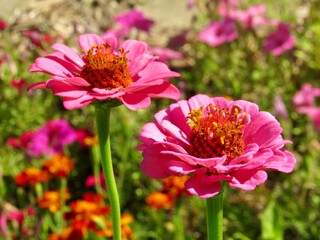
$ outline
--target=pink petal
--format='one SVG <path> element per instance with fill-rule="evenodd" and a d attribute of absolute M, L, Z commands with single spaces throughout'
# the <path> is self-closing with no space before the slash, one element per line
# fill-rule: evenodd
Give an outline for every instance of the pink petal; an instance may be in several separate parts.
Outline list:
<path fill-rule="evenodd" d="M 70 59 L 71 61 L 75 63 L 80 67 L 84 65 L 84 63 L 80 56 L 72 49 L 65 45 L 60 43 L 53 44 L 51 48 L 64 54 L 66 58 Z"/>
<path fill-rule="evenodd" d="M 86 94 L 79 98 L 71 98 L 65 97 L 63 100 L 63 104 L 65 108 L 69 110 L 78 109 L 83 107 L 87 105 L 93 101 L 94 101 L 94 98 Z"/>
<path fill-rule="evenodd" d="M 34 90 L 32 89 L 37 89 L 41 88 L 42 89 L 46 88 L 46 82 L 37 82 L 39 83 L 35 83 L 28 86 L 27 91 Z"/>
<path fill-rule="evenodd" d="M 148 96 L 156 98 L 167 98 L 175 100 L 179 100 L 180 98 L 180 92 L 175 86 L 168 82 L 164 82 L 162 85 L 158 86 L 154 86 L 147 88 L 140 92 L 146 93 Z"/>
<path fill-rule="evenodd" d="M 60 64 L 55 61 L 52 60 L 47 58 L 39 57 L 41 58 L 37 58 L 35 63 L 37 68 L 41 70 L 41 72 L 44 72 L 54 76 L 67 77 L 73 77 L 74 75 L 74 74 L 70 72 L 70 71 Z M 34 71 L 32 70 L 36 68 L 30 68 L 30 71 Z"/>
<path fill-rule="evenodd" d="M 267 180 L 267 173 L 263 171 L 249 170 L 245 171 L 240 171 L 233 175 L 235 177 L 229 183 L 229 185 L 236 188 L 240 188 L 246 190 L 252 190 L 256 188 L 256 186 L 257 186 L 263 183 Z"/>
<path fill-rule="evenodd" d="M 186 190 L 191 194 L 199 196 L 201 198 L 208 198 L 212 197 L 216 195 L 220 192 L 221 188 L 220 181 L 227 180 L 231 179 L 230 178 L 230 177 L 223 175 L 210 175 L 205 174 L 201 175 L 197 175 L 192 177 L 186 181 L 185 186 Z"/>
<path fill-rule="evenodd" d="M 63 81 L 75 86 L 87 87 L 91 86 L 85 79 L 78 77 L 74 77 L 72 78 L 67 78 L 63 80 Z"/>
<path fill-rule="evenodd" d="M 87 90 L 84 88 L 78 87 L 67 83 L 63 81 L 57 80 L 51 80 L 47 82 L 47 88 L 50 88 L 52 91 L 54 95 L 65 97 L 75 98 L 79 98 L 87 93 Z"/>
<path fill-rule="evenodd" d="M 142 109 L 146 108 L 150 105 L 151 101 L 150 97 L 144 94 L 126 94 L 121 97 L 122 102 L 126 105 L 125 106 L 132 110 Z"/>
<path fill-rule="evenodd" d="M 136 58 L 147 51 L 147 44 L 143 42 L 135 40 L 126 40 L 118 47 L 121 48 L 125 48 L 123 49 L 130 51 L 125 55 L 130 59 L 134 59 Z"/>
<path fill-rule="evenodd" d="M 102 45 L 106 42 L 98 35 L 94 34 L 82 34 L 84 35 L 80 35 L 78 39 L 78 43 L 81 49 L 86 51 L 90 49 L 91 47 L 96 46 Z"/>
<path fill-rule="evenodd" d="M 140 165 L 142 171 L 148 176 L 154 178 L 159 178 L 157 179 L 165 178 L 169 176 L 170 176 L 170 172 L 168 168 L 166 158 L 162 155 L 159 153 L 164 149 L 163 145 L 159 144 L 153 144 L 144 149 L 143 154 L 142 154 L 144 159 L 143 160 Z"/>
<path fill-rule="evenodd" d="M 191 166 L 188 164 L 184 162 L 180 161 L 179 161 L 172 160 L 168 161 L 169 168 L 171 171 L 176 173 L 180 175 L 181 174 L 185 175 L 190 174 L 195 174 L 199 175 L 204 174 L 207 172 L 207 168 L 203 167 L 197 167 Z"/>

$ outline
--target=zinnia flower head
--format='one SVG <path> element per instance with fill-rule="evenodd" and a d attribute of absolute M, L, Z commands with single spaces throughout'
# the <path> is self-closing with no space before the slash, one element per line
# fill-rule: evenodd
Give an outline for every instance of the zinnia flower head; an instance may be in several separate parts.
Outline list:
<path fill-rule="evenodd" d="M 61 202 L 60 195 L 60 191 L 46 191 L 42 194 L 44 195 L 40 198 L 36 198 L 38 199 L 36 200 L 39 205 L 40 208 L 47 209 L 51 212 L 53 213 L 58 212 L 61 206 L 60 204 Z M 68 199 L 71 197 L 68 191 L 66 190 L 65 189 L 64 195 L 64 199 Z"/>
<path fill-rule="evenodd" d="M 202 31 L 199 36 L 199 40 L 206 43 L 212 47 L 216 47 L 225 43 L 231 42 L 237 38 L 238 37 L 238 33 L 236 29 L 234 20 L 230 18 L 226 18 L 221 20 L 213 22 Z"/>
<path fill-rule="evenodd" d="M 124 36 L 127 35 L 131 28 L 135 28 L 139 30 L 144 31 L 148 33 L 153 25 L 154 25 L 155 21 L 151 19 L 144 16 L 143 12 L 136 10 L 130 10 L 128 11 L 115 17 L 115 22 L 119 24 L 121 27 L 121 32 L 122 30 Z"/>
<path fill-rule="evenodd" d="M 77 140 L 77 135 L 76 131 L 72 128 L 66 120 L 60 119 L 52 120 L 46 122 L 41 128 L 37 130 L 33 137 L 32 142 L 28 145 L 27 152 L 32 156 L 38 157 L 43 154 L 48 155 L 52 155 L 63 152 L 64 146 L 72 143 Z"/>
<path fill-rule="evenodd" d="M 117 48 L 117 42 L 116 38 L 111 38 L 103 39 L 99 36 L 95 34 L 84 34 L 79 37 L 78 42 L 83 54 L 78 55 L 75 51 L 63 44 L 57 43 L 51 47 L 56 51 L 43 57 L 37 58 L 35 62 L 30 69 L 31 72 L 43 72 L 52 75 L 52 78 L 44 82 L 37 83 L 30 86 L 28 90 L 38 88 L 48 88 L 52 90 L 55 95 L 63 97 L 63 103 L 66 109 L 74 109 L 83 107 L 96 100 L 100 101 L 103 100 L 113 100 L 117 103 L 121 102 L 129 108 L 133 110 L 145 108 L 150 105 L 151 97 L 164 98 L 179 99 L 180 95 L 179 90 L 167 81 L 168 78 L 180 76 L 179 74 L 170 70 L 164 63 L 158 62 L 154 56 L 148 51 L 146 43 L 134 40 L 126 40 Z"/>
<path fill-rule="evenodd" d="M 236 10 L 234 14 L 235 19 L 240 22 L 247 28 L 252 28 L 259 27 L 259 26 L 267 24 L 269 21 L 266 17 L 262 16 L 266 13 L 266 6 L 263 4 L 257 4 L 259 5 L 254 5 L 245 10 Z"/>
<path fill-rule="evenodd" d="M 40 169 L 33 167 L 29 167 L 31 168 L 28 168 L 19 173 L 15 178 L 16 183 L 20 186 L 24 186 L 29 185 L 33 186 L 38 183 L 44 182 L 49 180 L 50 176 L 47 172 Z"/>
<path fill-rule="evenodd" d="M 296 39 L 295 37 L 291 35 L 290 30 L 288 25 L 284 23 L 279 23 L 277 28 L 275 32 L 271 33 L 265 40 L 263 46 L 264 51 L 269 52 L 273 55 L 275 56 L 279 56 L 288 51 L 289 51 L 294 48 L 294 47 L 296 43 Z"/>
<path fill-rule="evenodd" d="M 293 96 L 292 101 L 298 113 L 303 113 L 309 116 L 312 120 L 317 129 L 320 130 L 320 107 L 316 105 L 316 99 L 320 97 L 320 88 L 314 87 L 310 84 L 309 83 L 305 83 L 302 87 L 300 91 L 299 91 Z"/>
<path fill-rule="evenodd" d="M 187 100 L 183 100 L 171 105 L 168 109 L 158 112 L 155 116 L 155 122 L 147 123 L 143 128 L 139 138 L 143 144 L 136 149 L 143 151 L 143 160 L 141 164 L 142 171 L 151 178 L 164 178 L 171 176 L 189 175 L 191 177 L 184 183 L 187 191 L 202 198 L 208 198 L 218 194 L 221 188 L 220 182 L 225 181 L 232 187 L 251 190 L 267 180 L 267 170 L 274 170 L 288 173 L 293 171 L 296 160 L 292 153 L 283 149 L 284 145 L 291 142 L 281 138 L 282 129 L 279 123 L 272 115 L 267 112 L 260 111 L 256 104 L 242 100 L 233 101 L 220 97 L 211 98 L 205 95 L 197 95 Z"/>
<path fill-rule="evenodd" d="M 159 210 L 160 209 L 169 209 L 173 208 L 174 204 L 174 200 L 172 196 L 170 194 L 159 191 L 157 191 L 150 193 L 146 198 L 146 202 L 149 207 Z"/>
<path fill-rule="evenodd" d="M 42 168 L 53 176 L 64 178 L 68 177 L 69 174 L 72 169 L 74 169 L 74 165 L 72 160 L 69 158 L 61 154 L 57 154 L 48 160 L 46 160 L 43 164 Z"/>

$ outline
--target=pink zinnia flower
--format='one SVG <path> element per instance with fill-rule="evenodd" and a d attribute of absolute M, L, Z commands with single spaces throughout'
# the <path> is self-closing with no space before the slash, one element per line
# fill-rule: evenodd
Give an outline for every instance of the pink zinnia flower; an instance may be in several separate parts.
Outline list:
<path fill-rule="evenodd" d="M 201 32 L 199 36 L 199 40 L 206 43 L 211 46 L 216 47 L 222 44 L 226 43 L 231 42 L 234 40 L 238 37 L 238 33 L 236 29 L 234 21 L 230 18 L 225 18 L 225 19 L 217 21 L 212 23 L 208 26 Z"/>
<path fill-rule="evenodd" d="M 33 137 L 32 141 L 29 145 L 27 151 L 32 156 L 38 157 L 43 154 L 51 156 L 63 152 L 64 146 L 75 142 L 77 139 L 77 134 L 76 130 L 72 128 L 66 120 L 59 119 L 49 121 L 37 131 Z"/>
<path fill-rule="evenodd" d="M 279 123 L 272 115 L 267 112 L 260 111 L 256 104 L 242 100 L 230 101 L 221 97 L 211 98 L 205 95 L 197 95 L 187 100 L 183 100 L 171 105 L 169 109 L 158 112 L 155 116 L 156 122 L 145 124 L 139 139 L 144 143 L 136 149 L 143 151 L 143 160 L 141 164 L 142 171 L 147 175 L 154 178 L 164 178 L 174 175 L 190 175 L 190 178 L 186 181 L 185 186 L 189 193 L 200 196 L 202 198 L 208 198 L 218 194 L 221 188 L 220 181 L 226 181 L 230 186 L 247 190 L 251 190 L 266 181 L 267 177 L 266 170 L 275 170 L 288 173 L 293 171 L 296 160 L 292 153 L 281 148 L 291 141 L 283 140 L 281 135 L 282 129 Z"/>
<path fill-rule="evenodd" d="M 316 99 L 320 97 L 320 88 L 313 87 L 310 83 L 304 83 L 302 87 L 300 91 L 299 91 L 293 96 L 292 101 L 298 113 L 303 113 L 309 116 L 312 120 L 316 128 L 320 130 L 320 107 L 316 105 Z"/>
<path fill-rule="evenodd" d="M 135 28 L 139 30 L 144 31 L 148 33 L 155 22 L 151 19 L 144 16 L 143 12 L 136 10 L 130 10 L 128 11 L 115 17 L 115 22 L 121 25 L 121 29 L 125 32 L 125 36 L 129 32 L 131 28 Z"/>
<path fill-rule="evenodd" d="M 279 56 L 288 51 L 294 48 L 296 41 L 295 37 L 291 35 L 288 25 L 283 23 L 279 23 L 276 31 L 272 33 L 266 38 L 264 43 L 263 46 L 264 51 L 269 52 L 273 55 L 275 56 Z"/>
<path fill-rule="evenodd" d="M 30 68 L 30 72 L 44 72 L 52 75 L 53 77 L 45 82 L 36 83 L 30 86 L 29 89 L 40 88 L 48 88 L 52 90 L 55 95 L 63 97 L 63 102 L 66 109 L 74 109 L 83 107 L 96 100 L 108 100 L 113 99 L 118 100 L 133 110 L 145 108 L 151 103 L 150 97 L 180 99 L 180 94 L 177 88 L 168 82 L 167 78 L 180 76 L 179 74 L 170 70 L 164 63 L 158 62 L 154 56 L 148 51 L 146 43 L 134 40 L 127 40 L 120 44 L 119 49 L 116 50 L 117 41 L 114 37 L 103 40 L 100 36 L 93 34 L 84 34 L 79 37 L 78 42 L 84 54 L 78 55 L 75 51 L 63 44 L 57 43 L 51 47 L 57 52 L 36 59 L 35 63 Z"/>
<path fill-rule="evenodd" d="M 265 17 L 262 15 L 266 13 L 266 6 L 263 4 L 257 4 L 259 5 L 254 5 L 245 10 L 239 10 L 235 11 L 234 16 L 235 14 L 235 19 L 240 22 L 247 28 L 254 28 L 269 23 L 269 20 Z"/>

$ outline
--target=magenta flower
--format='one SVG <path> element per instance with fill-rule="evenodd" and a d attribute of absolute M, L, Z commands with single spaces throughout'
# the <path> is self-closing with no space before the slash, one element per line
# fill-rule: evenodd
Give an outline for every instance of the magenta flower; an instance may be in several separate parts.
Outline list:
<path fill-rule="evenodd" d="M 79 37 L 78 42 L 80 47 L 84 53 L 79 56 L 75 51 L 63 44 L 57 43 L 51 47 L 56 51 L 43 57 L 37 58 L 35 62 L 30 69 L 31 72 L 44 72 L 52 75 L 52 78 L 44 82 L 37 83 L 30 86 L 28 90 L 38 88 L 48 88 L 52 90 L 55 95 L 63 97 L 63 105 L 69 110 L 83 107 L 96 100 L 100 101 L 114 99 L 120 101 L 132 110 L 146 108 L 151 102 L 150 97 L 180 99 L 180 94 L 177 88 L 168 82 L 168 78 L 180 76 L 179 74 L 170 70 L 164 63 L 158 62 L 154 56 L 148 51 L 146 43 L 134 40 L 129 40 L 125 41 L 120 45 L 118 50 L 116 50 L 117 41 L 114 37 L 103 40 L 100 36 L 93 34 L 84 34 Z"/>
<path fill-rule="evenodd" d="M 89 175 L 91 176 L 88 176 L 85 182 L 85 186 L 88 187 L 92 187 L 96 185 L 97 183 L 97 182 L 94 176 L 93 175 Z M 102 171 L 99 176 L 99 180 L 101 185 L 104 189 L 106 189 L 106 185 L 104 175 Z"/>
<path fill-rule="evenodd" d="M 150 49 L 151 52 L 158 56 L 159 56 L 159 61 L 166 62 L 171 61 L 169 60 L 180 59 L 183 57 L 182 53 L 168 48 L 158 47 L 154 47 Z"/>
<path fill-rule="evenodd" d="M 43 126 L 36 131 L 28 131 L 22 134 L 19 139 L 11 138 L 8 139 L 8 144 L 14 147 L 24 149 L 28 155 L 34 157 L 38 157 L 42 155 L 53 155 L 58 153 L 62 153 L 64 146 L 72 143 L 78 140 L 78 136 L 77 131 L 72 128 L 65 120 L 58 119 L 49 121 Z"/>
<path fill-rule="evenodd" d="M 43 126 L 38 130 L 36 132 L 27 150 L 30 155 L 33 156 L 38 157 L 42 155 L 53 155 L 58 153 L 62 153 L 65 145 L 71 144 L 77 140 L 77 131 L 71 127 L 67 121 L 59 119 L 49 121 Z"/>
<path fill-rule="evenodd" d="M 306 83 L 302 85 L 302 87 L 300 91 L 299 91 L 293 96 L 292 101 L 298 113 L 303 113 L 309 116 L 312 120 L 316 128 L 320 130 L 320 107 L 316 105 L 316 99 L 320 97 L 320 88 L 316 88 L 311 85 L 312 84 Z"/>
<path fill-rule="evenodd" d="M 279 56 L 288 51 L 294 48 L 296 41 L 295 37 L 291 35 L 288 25 L 283 23 L 279 23 L 276 31 L 270 34 L 265 40 L 263 46 L 264 51 L 269 52 L 273 55 L 275 56 Z"/>
<path fill-rule="evenodd" d="M 254 5 L 245 10 L 239 10 L 235 11 L 234 16 L 235 14 L 235 19 L 240 22 L 247 28 L 254 28 L 258 27 L 262 25 L 265 25 L 270 22 L 269 21 L 266 17 L 262 16 L 266 13 L 266 6 L 263 4 L 257 4 L 259 5 Z"/>
<path fill-rule="evenodd" d="M 217 21 L 212 23 L 208 26 L 201 32 L 199 36 L 199 40 L 206 43 L 211 46 L 216 47 L 222 44 L 226 43 L 231 42 L 237 38 L 238 37 L 238 33 L 235 26 L 234 20 L 230 18 L 225 18 L 225 19 Z"/>
<path fill-rule="evenodd" d="M 191 175 L 185 186 L 189 193 L 204 198 L 208 198 L 218 194 L 221 188 L 221 181 L 227 182 L 230 186 L 247 190 L 251 190 L 266 181 L 267 177 L 266 170 L 275 170 L 288 173 L 293 171 L 296 160 L 292 153 L 281 148 L 291 141 L 283 140 L 281 135 L 282 129 L 279 123 L 272 115 L 267 112 L 260 111 L 256 104 L 242 100 L 234 101 L 229 101 L 221 97 L 211 98 L 205 95 L 197 95 L 187 100 L 183 100 L 171 105 L 169 109 L 158 112 L 155 116 L 156 121 L 145 125 L 140 136 L 142 143 L 137 149 L 143 151 L 143 160 L 141 164 L 142 171 L 151 178 L 164 178 L 174 175 Z"/>
<path fill-rule="evenodd" d="M 128 11 L 115 17 L 115 22 L 122 26 L 121 27 L 121 28 L 127 35 L 131 28 L 135 28 L 139 30 L 144 31 L 148 33 L 155 22 L 151 19 L 144 16 L 144 15 L 141 11 L 135 10 L 130 10 Z"/>

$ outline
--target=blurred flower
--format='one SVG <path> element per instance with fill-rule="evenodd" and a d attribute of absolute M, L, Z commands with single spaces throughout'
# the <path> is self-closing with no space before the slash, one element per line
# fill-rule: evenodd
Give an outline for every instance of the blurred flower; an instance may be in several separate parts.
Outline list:
<path fill-rule="evenodd" d="M 284 119 L 288 119 L 288 112 L 286 107 L 282 99 L 279 95 L 276 95 L 274 99 L 273 105 L 274 109 L 276 115 L 280 116 Z"/>
<path fill-rule="evenodd" d="M 60 119 L 50 120 L 38 130 L 35 133 L 31 142 L 28 146 L 27 150 L 30 155 L 35 157 L 39 157 L 43 154 L 48 155 L 53 155 L 58 153 L 62 153 L 64 146 L 73 143 L 77 140 L 77 135 L 76 130 L 72 128 L 66 120 Z"/>
<path fill-rule="evenodd" d="M 234 18 L 238 21 L 242 23 L 246 28 L 255 28 L 265 24 L 269 23 L 269 20 L 265 17 L 262 15 L 266 13 L 266 6 L 263 4 L 257 4 L 259 5 L 254 5 L 245 10 L 236 10 L 234 13 Z"/>
<path fill-rule="evenodd" d="M 77 225 L 69 225 L 71 226 L 67 226 L 62 229 L 61 233 L 53 233 L 49 235 L 49 240 L 78 240 L 82 239 L 83 235 L 84 235 L 82 231 L 81 226 L 79 229 Z"/>
<path fill-rule="evenodd" d="M 121 36 L 127 36 L 132 28 L 135 28 L 142 31 L 149 33 L 151 28 L 154 24 L 154 20 L 151 19 L 144 16 L 143 12 L 136 10 L 130 10 L 128 11 L 115 17 L 114 21 L 117 23 L 121 26 L 120 31 L 121 32 Z"/>
<path fill-rule="evenodd" d="M 310 83 L 304 83 L 302 87 L 300 91 L 299 91 L 293 96 L 292 101 L 298 113 L 303 113 L 309 116 L 312 120 L 317 129 L 320 130 L 320 106 L 316 106 L 316 100 L 320 95 L 320 88 L 313 87 Z"/>
<path fill-rule="evenodd" d="M 284 23 L 279 23 L 276 31 L 270 34 L 265 40 L 263 46 L 264 51 L 269 52 L 273 55 L 275 56 L 279 56 L 288 51 L 294 48 L 294 47 L 296 43 L 296 39 L 295 37 L 291 35 L 288 25 Z"/>
<path fill-rule="evenodd" d="M 81 232 L 85 235 L 88 230 L 94 230 L 96 227 L 96 221 L 103 221 L 105 215 L 109 213 L 110 209 L 108 206 L 104 205 L 103 200 L 103 196 L 98 194 L 86 193 L 82 199 L 71 202 L 70 205 L 71 210 L 65 214 L 66 220 L 70 221 L 72 226 L 78 229 L 77 232 Z"/>
<path fill-rule="evenodd" d="M 25 80 L 27 79 L 21 79 L 19 80 L 13 79 L 10 81 L 10 85 L 18 90 L 20 95 L 22 94 L 23 88 L 25 85 L 27 81 Z"/>
<path fill-rule="evenodd" d="M 88 187 L 92 187 L 96 185 L 97 183 L 97 181 L 96 181 L 94 176 L 92 175 L 90 176 L 88 176 L 85 182 L 85 186 Z M 104 175 L 102 171 L 100 174 L 99 180 L 101 185 L 104 189 L 106 189 L 106 185 Z"/>
<path fill-rule="evenodd" d="M 58 155 L 54 155 L 51 159 L 47 160 L 43 163 L 42 169 L 48 172 L 53 176 L 59 177 L 60 178 L 64 178 L 68 177 L 69 174 L 72 169 L 74 169 L 74 165 L 71 159 L 61 154 L 56 154 Z"/>
<path fill-rule="evenodd" d="M 24 32 L 24 36 L 30 39 L 31 42 L 36 46 L 42 49 L 45 49 L 46 46 L 50 46 L 54 42 L 54 38 L 53 37 L 38 30 L 28 30 Z"/>
<path fill-rule="evenodd" d="M 133 239 L 131 240 L 135 239 L 134 236 L 133 232 L 129 224 L 133 222 L 133 220 L 134 220 L 132 215 L 127 213 L 125 213 L 121 215 L 121 233 L 122 239 L 128 239 L 126 240 Z M 107 219 L 105 219 L 105 226 L 103 229 L 95 231 L 95 232 L 97 236 L 108 237 L 112 237 L 113 235 L 112 225 L 112 221 Z"/>
<path fill-rule="evenodd" d="M 7 28 L 8 26 L 7 22 L 3 20 L 0 20 L 0 30 L 3 30 Z"/>
<path fill-rule="evenodd" d="M 230 18 L 225 18 L 225 19 L 213 22 L 202 31 L 199 36 L 199 40 L 206 43 L 212 47 L 216 47 L 225 43 L 231 42 L 237 38 L 238 37 L 238 33 L 236 29 L 234 21 Z"/>
<path fill-rule="evenodd" d="M 161 192 L 162 191 L 157 191 L 150 193 L 146 198 L 146 202 L 149 207 L 156 209 L 169 209 L 173 208 L 174 204 L 174 200 L 172 196 L 170 194 Z"/>
<path fill-rule="evenodd" d="M 117 39 L 113 38 L 109 38 L 104 40 L 99 36 L 94 34 L 84 34 L 79 37 L 78 42 L 84 54 L 79 55 L 70 48 L 60 43 L 55 43 L 52 47 L 56 52 L 36 59 L 35 63 L 30 67 L 30 72 L 44 72 L 54 76 L 45 82 L 36 83 L 29 86 L 29 90 L 37 88 L 48 88 L 52 90 L 55 95 L 63 97 L 64 107 L 70 110 L 83 107 L 96 100 L 114 100 L 119 101 L 126 105 L 129 109 L 134 110 L 145 108 L 150 105 L 151 97 L 162 98 L 180 99 L 180 95 L 178 89 L 167 81 L 168 78 L 180 76 L 177 72 L 170 71 L 168 67 L 163 63 L 156 61 L 154 56 L 148 51 L 146 43 L 134 40 L 128 40 L 120 44 L 118 51 L 115 51 Z"/>
<path fill-rule="evenodd" d="M 159 56 L 159 60 L 163 62 L 167 62 L 174 59 L 181 59 L 183 57 L 182 53 L 168 48 L 156 47 L 154 47 L 150 49 L 151 52 L 156 55 Z"/>
<path fill-rule="evenodd" d="M 171 176 L 167 178 L 163 179 L 163 187 L 162 192 L 166 192 L 170 194 L 175 200 L 179 198 L 180 198 L 183 193 L 187 194 L 185 187 L 185 183 L 189 177 L 185 175 L 183 176 Z"/>
<path fill-rule="evenodd" d="M 28 233 L 28 229 L 23 228 L 23 224 L 24 222 L 26 217 L 35 215 L 35 210 L 33 207 L 29 207 L 25 209 L 19 209 L 9 203 L 3 202 L 0 207 L 1 212 L 0 213 L 0 236 L 4 236 L 6 240 L 9 236 L 8 231 L 8 222 L 14 222 L 14 221 L 18 223 L 18 229 L 17 230 L 21 231 L 22 235 L 21 237 L 28 237 L 26 236 L 28 235 L 24 236 L 25 233 Z"/>
<path fill-rule="evenodd" d="M 219 4 L 217 9 L 218 15 L 225 17 L 228 17 L 233 18 L 236 11 L 236 9 L 238 5 L 238 1 L 236 0 L 222 0 L 218 2 L 220 3 Z"/>
<path fill-rule="evenodd" d="M 61 201 L 60 196 L 60 192 L 58 191 L 46 191 L 42 194 L 44 195 L 40 198 L 37 198 L 36 200 L 39 205 L 40 208 L 44 209 L 48 209 L 50 212 L 54 213 L 60 210 L 60 206 Z M 65 200 L 69 199 L 71 197 L 70 195 L 66 190 L 65 193 L 63 195 Z"/>
<path fill-rule="evenodd" d="M 33 186 L 38 183 L 44 182 L 49 180 L 50 176 L 48 173 L 48 172 L 42 170 L 34 167 L 29 167 L 31 168 L 28 168 L 19 173 L 15 178 L 16 183 L 20 186 L 24 186 L 29 185 Z"/>
<path fill-rule="evenodd" d="M 11 136 L 8 140 L 8 144 L 13 147 L 18 148 L 26 149 L 29 148 L 29 144 L 31 143 L 33 138 L 35 134 L 35 132 L 33 131 L 28 131 L 24 133 L 17 139 L 12 137 Z"/>
<path fill-rule="evenodd" d="M 191 10 L 196 4 L 196 0 L 187 0 L 187 9 Z"/>
<path fill-rule="evenodd" d="M 299 108 L 306 107 L 315 106 L 315 99 L 318 97 L 320 97 L 320 88 L 313 87 L 312 85 L 308 83 L 304 83 L 302 86 L 301 90 L 296 93 L 295 94 L 292 99 L 294 105 L 298 110 L 299 112 Z"/>
<path fill-rule="evenodd" d="M 202 198 L 209 198 L 219 193 L 221 188 L 220 182 L 225 181 L 232 187 L 250 190 L 266 181 L 267 177 L 266 170 L 275 170 L 288 173 L 293 171 L 296 160 L 292 153 L 282 149 L 284 145 L 291 142 L 281 138 L 282 128 L 275 118 L 267 112 L 260 111 L 256 104 L 242 100 L 234 101 L 229 101 L 221 97 L 211 98 L 205 95 L 197 95 L 187 100 L 183 100 L 171 105 L 169 109 L 163 110 L 155 114 L 156 122 L 145 124 L 139 137 L 143 144 L 136 149 L 143 151 L 143 160 L 141 164 L 142 171 L 151 178 L 165 178 L 169 176 L 191 175 L 185 184 L 187 191 Z"/>

